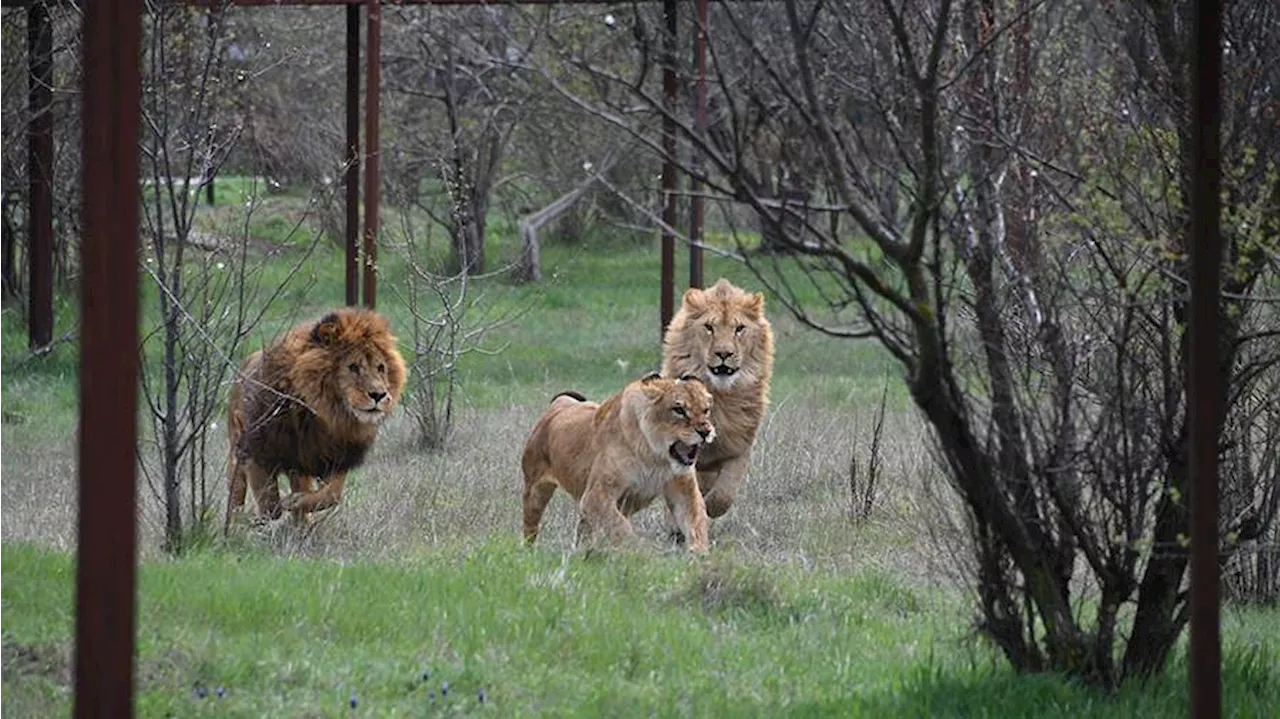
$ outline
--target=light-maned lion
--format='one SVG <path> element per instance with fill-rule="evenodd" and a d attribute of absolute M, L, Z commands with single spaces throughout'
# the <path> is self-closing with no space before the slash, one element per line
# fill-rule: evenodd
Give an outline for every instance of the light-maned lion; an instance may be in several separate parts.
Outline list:
<path fill-rule="evenodd" d="M 542 515 L 558 485 L 578 501 L 581 515 L 577 534 L 580 540 L 590 533 L 604 535 L 616 544 L 636 537 L 629 517 L 663 494 L 679 528 L 688 538 L 689 551 L 704 553 L 708 548 L 706 512 L 693 467 L 698 458 L 717 436 L 710 419 L 712 396 L 697 378 L 664 378 L 655 373 L 633 382 L 601 404 L 589 401 L 574 392 L 557 395 L 532 429 L 523 452 L 524 496 L 524 538 L 529 545 L 535 541 Z"/>
<path fill-rule="evenodd" d="M 229 454 L 228 465 L 229 495 L 225 531 L 234 512 L 244 505 L 247 489 L 252 489 L 260 517 L 274 519 L 288 509 L 301 521 L 310 513 L 338 505 L 347 473 L 362 463 L 381 425 L 398 400 L 405 383 L 406 369 L 386 319 L 372 310 L 345 308 L 293 327 L 280 339 L 245 359 L 230 392 L 228 415 Z M 276 480 L 281 473 L 288 477 L 292 492 L 281 500 Z"/>
<path fill-rule="evenodd" d="M 728 511 L 744 480 L 754 442 L 768 405 L 774 350 L 772 329 L 764 313 L 764 295 L 747 293 L 722 278 L 707 290 L 692 288 L 684 293 L 681 307 L 670 323 L 663 339 L 662 375 L 667 376 L 691 375 L 704 380 L 715 399 L 711 420 L 717 430 L 717 442 L 699 454 L 697 464 L 698 481 L 709 517 L 716 518 Z"/>

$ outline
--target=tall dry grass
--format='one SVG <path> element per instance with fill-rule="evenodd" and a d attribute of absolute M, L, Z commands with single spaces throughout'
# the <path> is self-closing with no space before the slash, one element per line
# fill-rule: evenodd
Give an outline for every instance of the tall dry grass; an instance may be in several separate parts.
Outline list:
<path fill-rule="evenodd" d="M 948 496 L 928 452 L 925 429 L 912 407 L 890 405 L 884 423 L 877 494 L 870 518 L 857 521 L 850 489 L 850 459 L 856 451 L 866 471 L 876 405 L 831 407 L 816 390 L 776 396 L 760 433 L 745 486 L 730 512 L 712 523 L 713 551 L 731 552 L 761 563 L 785 562 L 841 569 L 877 567 L 898 575 L 930 582 L 950 559 L 937 551 L 955 537 L 935 537 Z M 537 405 L 463 410 L 451 445 L 443 453 L 429 454 L 415 449 L 411 421 L 400 412 L 389 421 L 364 466 L 350 476 L 342 505 L 300 530 L 285 520 L 267 527 L 233 526 L 233 541 L 286 553 L 353 558 L 387 558 L 441 546 L 520 535 L 522 483 L 518 459 L 527 433 L 543 407 Z M 74 437 L 32 437 L 24 426 L 5 426 L 3 462 L 3 541 L 31 541 L 69 551 L 75 547 L 76 489 Z M 548 551 L 571 551 L 578 510 L 562 491 L 551 501 L 538 545 Z M 140 539 L 144 556 L 158 553 L 163 527 L 163 508 L 143 482 L 139 488 Z M 634 517 L 637 532 L 657 551 L 670 550 L 663 537 L 661 507 L 657 503 Z M 225 467 L 225 446 L 214 446 L 206 459 L 219 475 Z M 224 510 L 225 484 L 213 488 L 218 516 Z"/>

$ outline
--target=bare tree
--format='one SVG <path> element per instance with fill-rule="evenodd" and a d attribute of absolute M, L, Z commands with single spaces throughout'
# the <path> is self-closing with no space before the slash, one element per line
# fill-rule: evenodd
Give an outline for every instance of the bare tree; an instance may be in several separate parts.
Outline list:
<path fill-rule="evenodd" d="M 302 263 L 301 258 L 283 282 L 267 286 L 262 279 L 263 265 L 250 255 L 249 228 L 256 202 L 251 198 L 237 238 L 194 230 L 200 188 L 211 181 L 240 135 L 241 126 L 232 120 L 223 89 L 231 85 L 223 74 L 222 13 L 197 11 L 161 2 L 150 8 L 145 29 L 142 163 L 146 188 L 143 194 L 144 271 L 154 287 L 158 324 L 143 333 L 141 381 L 151 433 L 143 433 L 138 450 L 143 472 L 164 513 L 165 549 L 175 553 L 211 535 L 216 522 L 215 481 L 210 476 L 208 447 L 229 378 L 236 370 L 244 343 L 260 324 L 266 310 L 288 285 Z M 313 240 L 302 258 L 315 247 Z"/>
<path fill-rule="evenodd" d="M 528 86 L 504 59 L 530 52 L 528 47 L 517 44 L 505 27 L 509 22 L 506 8 L 452 9 L 417 7 L 397 10 L 390 43 L 397 49 L 387 57 L 386 73 L 395 137 L 388 140 L 396 149 L 388 164 L 395 179 L 390 191 L 405 205 L 428 213 L 449 232 L 453 272 L 484 273 L 486 265 L 485 240 L 488 215 L 494 191 L 502 184 L 502 161 L 513 132 L 527 112 L 531 100 Z M 438 190 L 423 193 L 423 180 L 434 176 Z"/>
<path fill-rule="evenodd" d="M 450 439 L 455 422 L 457 397 L 462 385 L 461 365 L 466 355 L 498 353 L 503 347 L 485 345 L 487 334 L 519 318 L 528 307 L 509 303 L 497 302 L 480 289 L 486 276 L 472 274 L 465 269 L 449 275 L 433 260 L 429 251 L 435 222 L 417 223 L 406 213 L 400 226 L 404 240 L 396 246 L 409 270 L 407 280 L 394 286 L 393 291 L 410 313 L 409 373 L 414 385 L 406 392 L 403 405 L 416 424 L 418 445 L 429 451 L 441 451 Z"/>
<path fill-rule="evenodd" d="M 3 222 L 0 275 L 5 299 L 26 298 L 29 256 L 28 221 L 30 180 L 28 131 L 36 109 L 30 105 L 30 91 L 33 83 L 44 83 L 44 78 L 31 77 L 31 59 L 27 51 L 29 10 L 3 13 L 3 86 L 0 103 L 3 114 L 3 193 L 0 197 L 0 218 Z M 53 280 L 56 289 L 78 274 L 79 252 L 79 155 L 76 149 L 80 135 L 79 94 L 73 90 L 80 84 L 79 32 L 81 17 L 78 12 L 41 0 L 37 3 L 46 13 L 52 62 L 49 68 L 51 105 L 47 110 L 52 126 L 53 161 L 52 170 Z"/>

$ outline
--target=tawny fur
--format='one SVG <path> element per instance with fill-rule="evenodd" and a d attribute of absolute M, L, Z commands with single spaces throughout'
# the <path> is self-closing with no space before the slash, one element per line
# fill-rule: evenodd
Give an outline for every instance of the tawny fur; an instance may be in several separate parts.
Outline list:
<path fill-rule="evenodd" d="M 602 404 L 586 401 L 574 393 L 562 393 L 554 399 L 532 429 L 523 451 L 524 497 L 524 534 L 527 544 L 535 542 L 543 512 L 558 486 L 570 494 L 580 505 L 579 539 L 601 535 L 618 544 L 636 537 L 629 517 L 663 495 L 676 523 L 688 539 L 689 551 L 706 552 L 708 547 L 706 511 L 692 464 L 698 454 L 715 445 L 716 432 L 710 421 L 712 396 L 698 379 L 667 379 L 654 374 L 632 383 Z"/>
<path fill-rule="evenodd" d="M 405 383 L 406 368 L 385 318 L 370 310 L 344 308 L 292 328 L 279 340 L 246 358 L 231 388 L 228 411 L 229 456 L 228 461 L 229 498 L 224 532 L 229 525 L 233 514 L 245 504 L 247 490 L 252 490 L 260 518 L 276 519 L 283 510 L 291 510 L 297 520 L 305 520 L 309 513 L 338 505 L 348 471 L 360 465 L 375 439 L 380 425 L 397 403 Z M 291 493 L 282 499 L 276 480 L 281 473 L 289 478 Z"/>
<path fill-rule="evenodd" d="M 699 455 L 697 462 L 698 481 L 710 518 L 720 517 L 728 511 L 744 481 L 753 445 L 768 406 L 774 350 L 771 326 L 764 315 L 764 295 L 747 293 L 723 278 L 707 289 L 690 289 L 685 292 L 680 309 L 670 323 L 664 336 L 662 372 L 664 376 L 692 375 L 704 381 L 714 397 L 712 421 L 717 430 L 717 442 Z"/>

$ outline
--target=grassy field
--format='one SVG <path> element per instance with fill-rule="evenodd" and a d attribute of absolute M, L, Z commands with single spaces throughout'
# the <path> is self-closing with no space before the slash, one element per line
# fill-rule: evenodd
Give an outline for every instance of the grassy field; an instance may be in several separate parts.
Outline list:
<path fill-rule="evenodd" d="M 1015 677 L 965 637 L 962 612 L 944 594 L 909 588 L 884 572 L 832 573 L 760 565 L 724 551 L 703 562 L 672 555 L 614 554 L 588 557 L 525 551 L 509 539 L 412 551 L 390 563 L 284 558 L 260 551 L 209 552 L 178 562 L 149 562 L 141 568 L 138 637 L 139 714 L 145 716 L 427 716 L 441 715 L 562 716 L 1152 716 L 1183 713 L 1186 697 L 1181 663 L 1155 684 L 1105 699 L 1054 677 Z M 66 714 L 72 562 L 63 554 L 12 543 L 4 548 L 4 712 L 8 717 Z M 1226 716 L 1261 717 L 1280 700 L 1273 664 L 1276 656 L 1246 641 L 1251 633 L 1277 629 L 1249 618 L 1227 616 Z"/>
<path fill-rule="evenodd" d="M 576 510 L 563 494 L 553 500 L 536 550 L 519 548 L 520 495 L 519 448 L 549 396 L 570 387 L 599 398 L 658 365 L 658 256 L 652 242 L 596 229 L 587 245 L 548 244 L 544 249 L 546 283 L 514 287 L 498 276 L 479 283 L 485 307 L 522 312 L 518 320 L 488 333 L 481 352 L 464 357 L 457 431 L 444 452 L 424 453 L 402 412 L 389 422 L 365 466 L 352 475 L 342 507 L 303 533 L 284 525 L 235 535 L 172 560 L 158 550 L 159 508 L 146 482 L 140 486 L 139 714 L 145 716 L 419 716 L 465 714 L 583 716 L 1148 716 L 1186 711 L 1185 658 L 1150 685 L 1105 698 L 1056 677 L 1019 677 L 975 638 L 957 558 L 956 507 L 930 461 L 921 420 L 908 405 L 895 365 L 874 345 L 831 339 L 802 328 L 774 304 L 769 307 L 778 342 L 773 401 L 740 502 L 712 527 L 712 554 L 692 561 L 660 542 L 659 513 L 652 508 L 637 517 L 637 531 L 649 541 L 638 552 L 583 555 L 571 551 Z M 7 307 L 3 315 L 2 531 L 3 715 L 65 716 L 69 702 L 75 505 L 76 354 L 71 341 L 38 360 L 29 357 L 20 316 Z M 265 284 L 284 282 L 290 262 L 302 267 L 258 332 L 262 338 L 342 301 L 342 258 L 334 245 L 293 229 L 307 202 L 288 193 L 266 198 L 247 224 Z M 1226 617 L 1225 697 L 1229 716 L 1262 716 L 1280 701 L 1280 611 L 1230 611 Z M 851 520 L 850 461 L 856 454 L 864 467 L 876 406 L 889 387 L 881 487 L 870 519 Z M 409 316 L 402 300 L 407 262 L 391 248 L 380 256 L 381 306 L 403 337 Z M 244 186 L 220 183 L 220 207 L 201 211 L 200 226 L 210 232 L 244 223 Z M 705 276 L 759 286 L 739 263 L 710 255 Z M 515 255 L 511 227 L 493 220 L 490 263 L 497 266 Z M 74 301 L 59 307 L 56 336 L 75 332 Z M 220 428 L 205 460 L 217 475 L 225 464 Z M 143 327 L 155 326 L 155 291 L 148 288 Z M 212 489 L 220 512 L 224 487 Z"/>

